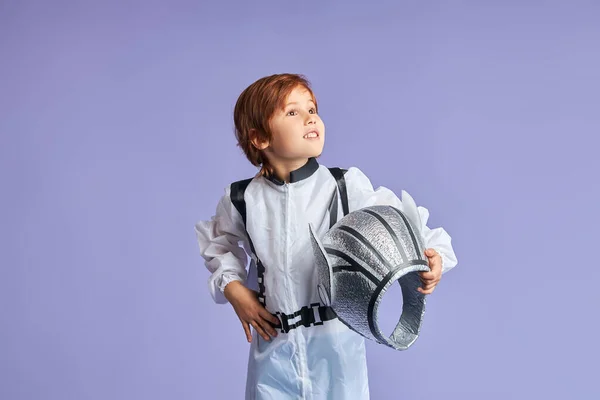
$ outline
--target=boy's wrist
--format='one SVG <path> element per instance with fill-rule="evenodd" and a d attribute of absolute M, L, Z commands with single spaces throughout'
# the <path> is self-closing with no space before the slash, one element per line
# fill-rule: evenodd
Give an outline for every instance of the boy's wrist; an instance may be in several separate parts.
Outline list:
<path fill-rule="evenodd" d="M 232 293 L 236 291 L 237 288 L 238 290 L 240 286 L 242 287 L 244 286 L 242 282 L 238 280 L 233 280 L 227 284 L 226 285 L 223 290 L 223 294 L 226 298 L 226 299 L 230 301 L 230 297 Z"/>

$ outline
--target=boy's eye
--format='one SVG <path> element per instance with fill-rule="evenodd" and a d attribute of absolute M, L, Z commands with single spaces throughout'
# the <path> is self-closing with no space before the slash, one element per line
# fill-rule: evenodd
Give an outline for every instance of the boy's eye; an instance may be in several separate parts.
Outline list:
<path fill-rule="evenodd" d="M 287 112 L 286 115 L 290 116 L 294 116 L 298 114 L 297 110 L 291 110 Z M 316 114 L 317 112 L 318 111 L 314 108 L 310 108 L 312 109 L 309 109 L 309 113 L 312 114 Z"/>

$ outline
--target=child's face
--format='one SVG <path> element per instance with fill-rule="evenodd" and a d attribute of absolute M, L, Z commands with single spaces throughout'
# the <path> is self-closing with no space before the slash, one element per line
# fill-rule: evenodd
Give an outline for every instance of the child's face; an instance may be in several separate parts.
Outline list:
<path fill-rule="evenodd" d="M 317 114 L 316 107 L 309 91 L 300 85 L 291 92 L 286 101 L 284 109 L 277 110 L 269 122 L 272 134 L 272 140 L 267 151 L 271 157 L 277 160 L 304 160 L 311 157 L 317 157 L 322 153 L 325 136 L 325 127 L 323 122 Z"/>

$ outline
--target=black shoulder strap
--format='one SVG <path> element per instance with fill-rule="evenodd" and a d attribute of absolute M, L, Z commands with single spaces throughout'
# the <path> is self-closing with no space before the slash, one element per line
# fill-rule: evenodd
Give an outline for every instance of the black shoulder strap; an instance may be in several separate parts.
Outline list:
<path fill-rule="evenodd" d="M 244 228 L 246 228 L 246 204 L 244 196 L 246 189 L 253 178 L 243 180 L 231 183 L 230 190 L 230 200 L 241 216 L 244 224 Z M 258 299 L 261 304 L 266 307 L 264 278 L 265 268 L 257 254 L 251 238 L 246 229 L 246 232 L 250 248 L 257 261 L 256 268 L 257 266 L 257 280 L 259 292 Z"/>
<path fill-rule="evenodd" d="M 335 167 L 331 167 L 329 170 L 336 180 L 337 185 L 340 193 L 342 204 L 344 216 L 348 214 L 349 212 L 348 199 L 345 179 L 344 175 L 346 171 L 340 168 Z"/>
<path fill-rule="evenodd" d="M 231 184 L 230 189 L 230 198 L 234 206 L 240 214 L 244 223 L 244 227 L 246 224 L 246 204 L 244 198 L 244 194 L 246 189 L 253 178 L 249 178 L 244 180 L 238 181 Z"/>

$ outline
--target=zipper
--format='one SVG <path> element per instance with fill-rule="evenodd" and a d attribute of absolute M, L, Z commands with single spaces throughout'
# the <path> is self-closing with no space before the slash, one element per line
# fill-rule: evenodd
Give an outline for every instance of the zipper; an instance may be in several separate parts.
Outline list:
<path fill-rule="evenodd" d="M 290 227 L 291 211 L 290 201 L 291 193 L 291 187 L 289 183 L 284 184 L 286 197 L 285 208 L 285 224 L 284 228 L 285 236 L 284 254 L 286 279 L 286 286 L 292 310 L 298 310 L 299 306 L 290 282 L 290 271 L 291 261 L 290 256 L 291 252 L 289 246 Z M 312 384 L 308 379 L 309 374 L 308 370 L 306 341 L 304 335 L 297 332 L 293 333 L 297 339 L 296 344 L 298 348 L 297 354 L 299 365 L 298 371 L 300 376 L 302 399 L 308 399 L 308 394 L 312 392 Z"/>
<path fill-rule="evenodd" d="M 294 297 L 290 282 L 290 254 L 289 243 L 290 221 L 290 194 L 291 188 L 290 184 L 286 182 L 284 185 L 285 193 L 285 207 L 284 230 L 283 228 L 284 236 L 284 268 L 285 280 L 286 284 L 287 298 L 291 304 L 290 303 L 290 308 L 293 310 L 297 309 L 297 305 Z"/>

